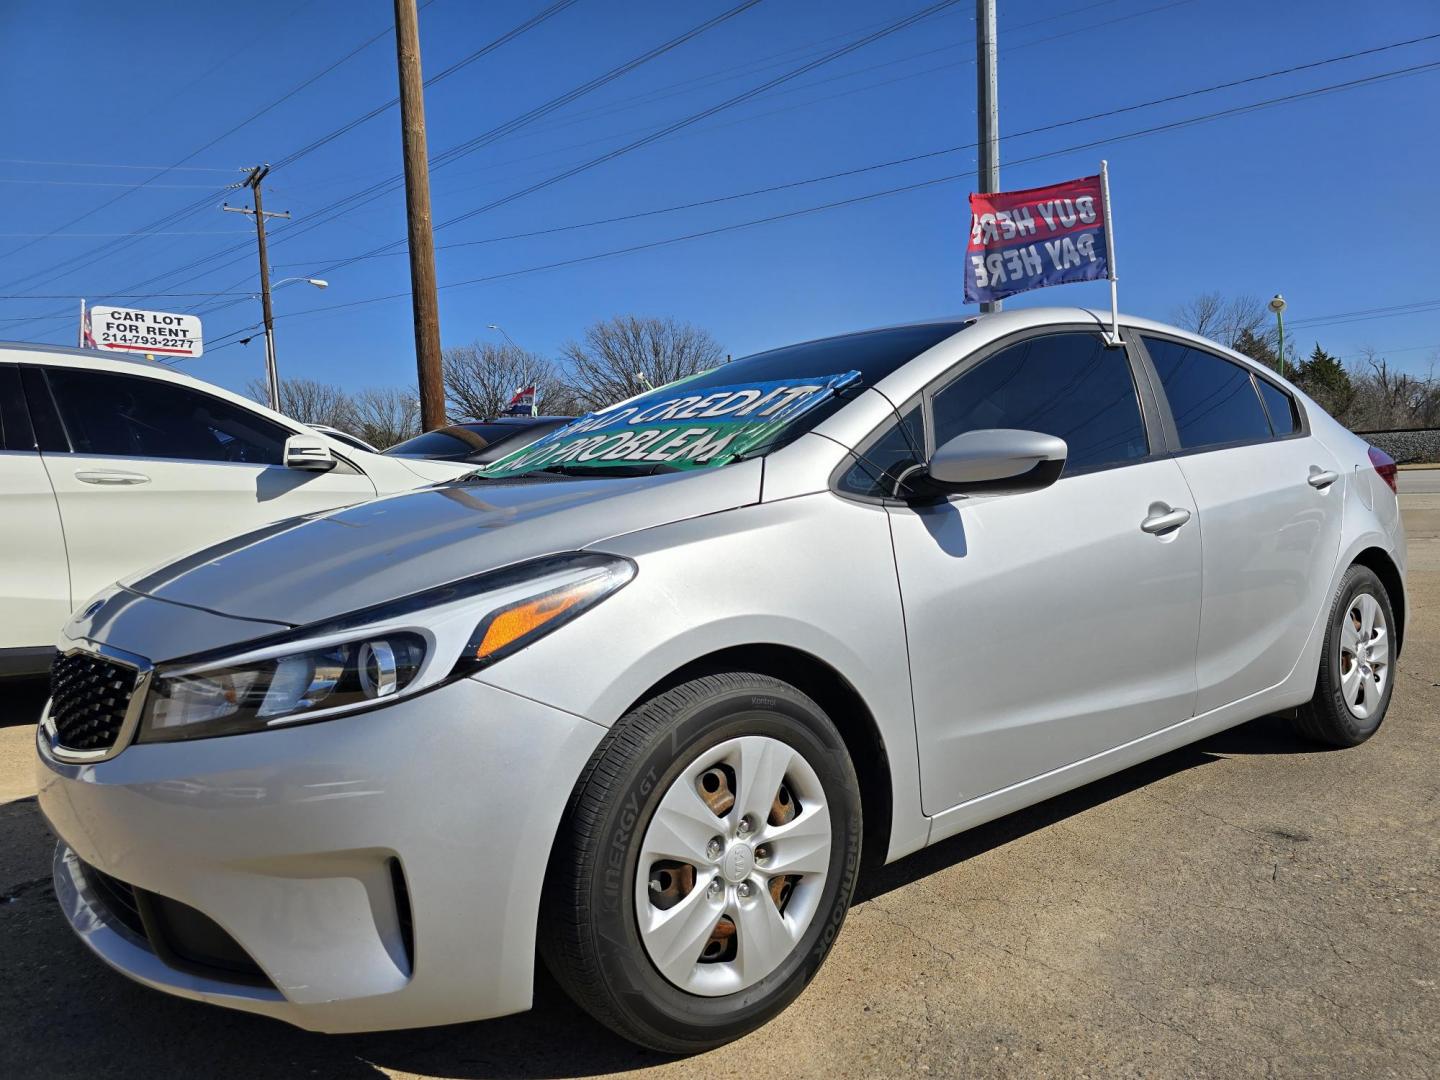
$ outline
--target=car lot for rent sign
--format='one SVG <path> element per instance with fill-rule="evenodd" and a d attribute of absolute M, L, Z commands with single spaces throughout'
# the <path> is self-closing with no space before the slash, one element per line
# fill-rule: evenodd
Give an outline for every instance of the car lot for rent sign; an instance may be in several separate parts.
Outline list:
<path fill-rule="evenodd" d="M 102 350 L 194 358 L 203 355 L 202 321 L 194 315 L 148 311 L 112 305 L 99 304 L 90 307 L 89 320 L 94 347 Z"/>
<path fill-rule="evenodd" d="M 1112 270 L 1108 217 L 1101 176 L 1097 175 L 1039 188 L 999 193 L 971 193 L 972 228 L 966 257 L 964 294 L 966 302 L 988 302 L 1045 286 L 1108 278 Z"/>

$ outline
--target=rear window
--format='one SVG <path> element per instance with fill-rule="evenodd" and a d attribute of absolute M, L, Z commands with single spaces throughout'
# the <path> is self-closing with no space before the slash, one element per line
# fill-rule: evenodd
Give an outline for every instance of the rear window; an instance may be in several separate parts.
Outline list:
<path fill-rule="evenodd" d="M 1298 416 L 1294 400 L 1288 393 L 1264 379 L 1256 379 L 1275 435 L 1282 436 L 1294 433 L 1298 428 Z"/>
<path fill-rule="evenodd" d="M 1207 350 L 1170 340 L 1144 336 L 1144 344 L 1161 379 L 1182 447 L 1188 450 L 1271 438 L 1271 426 L 1248 370 Z"/>
<path fill-rule="evenodd" d="M 485 467 L 482 477 L 508 477 L 539 469 L 635 471 L 724 465 L 736 459 L 771 452 L 814 427 L 861 391 L 963 328 L 966 323 L 951 322 L 888 329 L 815 341 L 742 358 L 583 417 L 540 440 Z"/>

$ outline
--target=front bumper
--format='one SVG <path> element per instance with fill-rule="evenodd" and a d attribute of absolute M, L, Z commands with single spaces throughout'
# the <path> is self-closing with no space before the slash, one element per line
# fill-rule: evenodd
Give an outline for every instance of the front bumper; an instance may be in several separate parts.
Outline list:
<path fill-rule="evenodd" d="M 39 805 L 61 841 L 55 865 L 57 895 L 73 928 L 99 957 L 136 981 L 175 994 L 268 1015 L 314 1031 L 343 1032 L 434 1025 L 485 1018 L 523 1010 L 531 1003 L 538 905 L 551 844 L 574 782 L 605 731 L 591 722 L 469 678 L 376 711 L 288 729 L 184 743 L 133 745 L 109 761 L 76 766 L 55 761 L 40 740 Z M 265 975 L 264 985 L 250 985 L 174 966 L 122 924 L 88 881 L 81 861 L 122 882 L 198 910 L 238 943 Z M 391 868 L 396 859 L 403 870 L 414 935 L 407 934 Z"/>

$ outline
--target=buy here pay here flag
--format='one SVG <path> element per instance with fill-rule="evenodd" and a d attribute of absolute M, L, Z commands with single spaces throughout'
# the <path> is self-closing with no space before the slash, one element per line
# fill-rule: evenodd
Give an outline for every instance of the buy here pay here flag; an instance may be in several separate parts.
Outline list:
<path fill-rule="evenodd" d="M 1104 279 L 1110 276 L 1109 240 L 1102 181 L 1099 175 L 1021 191 L 970 194 L 971 230 L 966 256 L 964 294 L 965 302 L 993 301 L 1029 290 L 1064 283 Z"/>

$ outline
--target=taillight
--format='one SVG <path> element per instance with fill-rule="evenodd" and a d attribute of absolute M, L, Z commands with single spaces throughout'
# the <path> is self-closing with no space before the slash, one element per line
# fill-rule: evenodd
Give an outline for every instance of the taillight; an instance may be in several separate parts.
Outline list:
<path fill-rule="evenodd" d="M 1376 473 L 1389 487 L 1392 491 L 1398 493 L 1397 464 L 1388 454 L 1371 445 L 1368 449 L 1368 456 Z"/>

